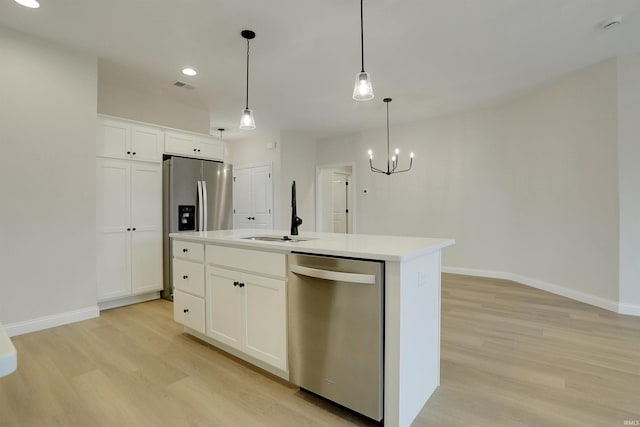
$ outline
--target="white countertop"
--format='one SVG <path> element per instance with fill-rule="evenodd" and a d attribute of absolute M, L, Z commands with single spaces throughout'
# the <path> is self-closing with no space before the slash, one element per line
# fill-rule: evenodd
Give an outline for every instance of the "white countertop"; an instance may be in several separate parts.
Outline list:
<path fill-rule="evenodd" d="M 307 253 L 389 261 L 405 261 L 424 254 L 435 251 L 454 244 L 455 239 L 375 235 L 326 233 L 322 232 L 301 232 L 299 236 L 292 237 L 312 239 L 307 241 L 291 242 L 278 241 L 274 242 L 242 239 L 249 236 L 289 236 L 289 231 L 282 230 L 236 229 L 216 231 L 171 233 L 169 237 L 174 238 L 192 240 L 229 246 L 258 249 L 275 250 L 285 252 L 303 252 Z"/>

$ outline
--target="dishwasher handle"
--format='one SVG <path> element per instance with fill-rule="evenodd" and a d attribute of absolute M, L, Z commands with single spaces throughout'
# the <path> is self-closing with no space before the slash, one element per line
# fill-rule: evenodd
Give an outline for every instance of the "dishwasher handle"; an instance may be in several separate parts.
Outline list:
<path fill-rule="evenodd" d="M 295 265 L 290 265 L 290 271 L 297 274 L 320 279 L 352 283 L 371 284 L 376 284 L 376 275 L 354 273 L 342 272 L 320 269 Z"/>

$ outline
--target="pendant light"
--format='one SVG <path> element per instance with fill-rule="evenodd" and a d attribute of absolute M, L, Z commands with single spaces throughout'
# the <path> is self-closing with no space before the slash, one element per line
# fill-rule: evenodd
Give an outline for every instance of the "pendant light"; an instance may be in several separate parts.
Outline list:
<path fill-rule="evenodd" d="M 363 0 L 361 0 L 360 2 L 361 46 L 361 71 L 356 74 L 356 77 L 353 94 L 353 99 L 357 101 L 365 101 L 373 99 L 374 95 L 371 80 L 369 73 L 364 70 L 364 47 L 363 24 Z"/>
<path fill-rule="evenodd" d="M 249 43 L 251 39 L 255 38 L 255 33 L 250 30 L 242 30 L 241 33 L 242 37 L 247 40 L 247 50 L 246 73 L 246 98 L 245 109 L 243 109 L 241 118 L 240 123 L 240 129 L 247 130 L 251 130 L 255 129 L 255 121 L 253 116 L 253 112 L 248 106 L 249 82 Z"/>
<path fill-rule="evenodd" d="M 389 129 L 389 103 L 393 100 L 390 98 L 386 98 L 383 100 L 386 104 L 386 110 L 387 120 L 386 124 L 387 128 L 387 166 L 386 171 L 384 170 L 373 167 L 372 161 L 373 157 L 372 149 L 368 151 L 370 166 L 371 171 L 377 173 L 382 173 L 388 175 L 396 173 L 406 172 L 410 170 L 412 166 L 414 155 L 413 151 L 410 154 L 410 163 L 408 168 L 403 170 L 397 170 L 399 158 L 399 150 L 397 147 L 395 150 L 395 155 L 391 157 L 390 156 Z"/>

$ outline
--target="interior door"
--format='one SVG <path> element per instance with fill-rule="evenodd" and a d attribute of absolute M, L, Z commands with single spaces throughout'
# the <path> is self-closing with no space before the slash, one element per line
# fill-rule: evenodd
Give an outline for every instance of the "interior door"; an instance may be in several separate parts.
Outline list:
<path fill-rule="evenodd" d="M 346 175 L 337 173 L 332 173 L 332 205 L 333 227 L 333 233 L 348 233 L 347 210 L 348 209 L 347 202 L 348 197 L 347 190 L 348 184 L 346 179 Z"/>
<path fill-rule="evenodd" d="M 161 165 L 141 162 L 131 162 L 131 228 L 132 290 L 133 294 L 144 293 L 163 289 L 162 273 L 162 173 Z"/>
<path fill-rule="evenodd" d="M 251 218 L 253 213 L 252 202 L 252 191 L 251 168 L 244 168 L 242 169 L 235 169 L 233 181 L 233 214 L 234 228 L 238 229 L 247 228 L 252 228 L 253 222 Z"/>
<path fill-rule="evenodd" d="M 254 213 L 252 216 L 254 219 L 253 227 L 260 229 L 273 229 L 272 216 L 272 189 L 271 166 L 263 166 L 252 168 L 252 202 Z"/>

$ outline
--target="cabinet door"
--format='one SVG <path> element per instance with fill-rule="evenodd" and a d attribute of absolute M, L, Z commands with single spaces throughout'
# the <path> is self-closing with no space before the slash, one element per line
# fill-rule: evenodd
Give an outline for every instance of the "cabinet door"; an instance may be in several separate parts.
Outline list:
<path fill-rule="evenodd" d="M 202 139 L 198 139 L 200 152 L 198 153 L 201 157 L 213 160 L 218 160 L 222 161 L 224 156 L 224 150 L 222 141 L 213 140 L 201 138 Z"/>
<path fill-rule="evenodd" d="M 154 162 L 159 163 L 162 161 L 162 151 L 163 153 L 162 140 L 163 137 L 162 132 L 159 128 L 137 125 L 131 125 L 131 151 L 133 160 Z"/>
<path fill-rule="evenodd" d="M 184 155 L 192 157 L 198 155 L 198 147 L 194 136 L 189 134 L 175 132 L 165 131 L 165 153 Z"/>
<path fill-rule="evenodd" d="M 252 228 L 254 222 L 250 219 L 253 217 L 252 198 L 252 194 L 251 185 L 252 187 L 251 170 L 249 167 L 244 169 L 238 169 L 234 170 L 233 187 L 233 207 L 234 229 L 248 228 Z"/>
<path fill-rule="evenodd" d="M 242 331 L 243 309 L 242 288 L 233 283 L 238 280 L 233 278 L 234 272 L 210 267 L 206 267 L 206 309 L 207 321 L 206 334 L 215 339 L 234 348 L 242 350 Z"/>
<path fill-rule="evenodd" d="M 130 226 L 130 161 L 96 158 L 97 168 L 97 216 L 97 262 L 98 296 L 99 301 L 131 295 L 131 232 L 127 230 Z"/>
<path fill-rule="evenodd" d="M 244 326 L 244 351 L 248 354 L 281 370 L 287 370 L 287 335 L 286 312 L 286 285 L 284 281 L 266 278 L 246 274 L 243 278 L 244 287 L 243 287 L 245 311 Z"/>
<path fill-rule="evenodd" d="M 97 123 L 96 156 L 121 159 L 129 159 L 131 150 L 130 132 L 131 127 L 128 123 L 104 118 L 100 118 Z"/>
<path fill-rule="evenodd" d="M 139 294 L 163 289 L 162 273 L 163 269 L 162 248 L 162 184 L 161 165 L 157 164 L 138 162 L 131 162 L 131 219 L 132 249 L 131 253 L 132 267 L 132 294 Z"/>
<path fill-rule="evenodd" d="M 252 200 L 254 223 L 252 227 L 262 229 L 272 229 L 272 191 L 271 166 L 260 167 L 252 168 Z"/>

